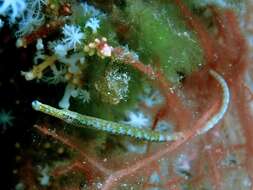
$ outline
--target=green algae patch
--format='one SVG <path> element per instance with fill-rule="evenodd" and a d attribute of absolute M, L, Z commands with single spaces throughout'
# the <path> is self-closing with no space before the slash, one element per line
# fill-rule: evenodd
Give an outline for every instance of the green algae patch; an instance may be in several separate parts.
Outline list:
<path fill-rule="evenodd" d="M 124 39 L 132 49 L 139 53 L 140 59 L 146 64 L 151 64 L 157 69 L 161 68 L 162 71 L 172 83 L 176 83 L 180 81 L 181 77 L 189 74 L 203 64 L 203 53 L 196 36 L 186 25 L 181 16 L 177 7 L 172 4 L 166 3 L 159 1 L 151 1 L 145 2 L 141 0 L 128 0 L 126 8 L 122 11 L 125 12 L 119 17 L 121 22 L 129 27 L 128 34 L 126 34 Z"/>

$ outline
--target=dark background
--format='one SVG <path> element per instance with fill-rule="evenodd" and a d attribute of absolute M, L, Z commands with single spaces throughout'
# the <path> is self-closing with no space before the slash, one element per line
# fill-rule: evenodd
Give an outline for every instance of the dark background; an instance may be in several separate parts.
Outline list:
<path fill-rule="evenodd" d="M 7 126 L 6 130 L 1 124 L 0 127 L 0 183 L 0 190 L 6 190 L 13 189 L 18 182 L 18 173 L 23 171 L 18 171 L 19 165 L 15 157 L 22 155 L 28 148 L 31 149 L 38 133 L 34 130 L 33 126 L 39 118 L 40 114 L 31 108 L 31 102 L 35 99 L 43 100 L 50 102 L 54 101 L 62 94 L 64 89 L 61 87 L 52 86 L 34 81 L 26 81 L 20 73 L 22 71 L 27 71 L 31 69 L 33 64 L 33 58 L 35 51 L 35 45 L 31 45 L 27 48 L 23 48 L 19 49 L 15 47 L 16 40 L 12 31 L 6 27 L 1 29 L 0 30 L 0 111 L 11 111 L 11 113 L 14 118 L 12 126 Z M 20 148 L 16 148 L 16 144 L 20 144 Z"/>

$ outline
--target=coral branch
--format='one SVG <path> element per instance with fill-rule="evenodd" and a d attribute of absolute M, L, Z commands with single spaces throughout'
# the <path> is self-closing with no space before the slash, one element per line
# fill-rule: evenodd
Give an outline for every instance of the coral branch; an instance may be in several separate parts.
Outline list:
<path fill-rule="evenodd" d="M 113 49 L 113 56 L 116 60 L 120 61 L 125 64 L 130 65 L 134 68 L 141 72 L 142 73 L 146 75 L 150 78 L 153 79 L 157 78 L 158 74 L 156 74 L 152 67 L 149 65 L 145 65 L 134 57 L 130 52 L 125 52 L 125 50 L 121 48 L 118 47 Z"/>
<path fill-rule="evenodd" d="M 134 68 L 145 75 L 150 79 L 156 81 L 165 98 L 166 103 L 165 106 L 160 109 L 156 115 L 151 129 L 155 129 L 156 124 L 157 124 L 159 119 L 163 117 L 168 115 L 169 109 L 174 118 L 176 118 L 180 115 L 185 118 L 184 120 L 180 120 L 180 124 L 183 125 L 187 124 L 190 117 L 190 113 L 189 112 L 185 107 L 180 99 L 177 95 L 176 93 L 172 93 L 170 90 L 172 87 L 172 85 L 167 79 L 162 72 L 158 70 L 154 70 L 151 65 L 146 65 L 142 63 L 142 62 L 138 60 L 129 52 L 125 52 L 123 48 L 115 47 L 117 48 L 113 48 L 113 58 L 117 60 L 122 62 L 124 64 L 132 66 Z"/>
<path fill-rule="evenodd" d="M 211 171 L 211 175 L 213 176 L 214 190 L 219 190 L 221 185 L 221 176 L 218 166 L 217 168 L 217 163 L 216 156 L 215 158 L 213 151 L 212 153 L 212 149 L 208 149 L 207 152 L 208 163 L 209 163 Z M 209 137 L 207 138 L 210 138 L 210 134 Z M 209 139 L 208 140 L 209 142 Z"/>
<path fill-rule="evenodd" d="M 42 26 L 37 30 L 26 36 L 22 38 L 19 38 L 16 43 L 17 47 L 22 47 L 26 48 L 27 46 L 28 45 L 36 41 L 37 39 L 41 38 L 45 38 L 57 31 L 60 27 L 64 25 L 64 21 L 62 20 L 54 20 L 56 21 L 51 21 L 51 22 L 47 24 Z"/>
<path fill-rule="evenodd" d="M 66 166 L 66 165 L 59 167 L 58 167 L 53 171 L 52 175 L 55 177 L 61 176 L 68 173 L 72 171 L 79 171 L 83 173 L 86 177 L 88 182 L 88 184 L 92 184 L 96 177 L 100 175 L 101 172 L 95 171 L 94 170 L 91 165 L 88 164 L 83 161 L 76 161 L 75 159 L 75 161 Z"/>
<path fill-rule="evenodd" d="M 195 33 L 197 34 L 202 47 L 203 48 L 205 53 L 205 57 L 207 61 L 207 63 L 209 63 L 215 60 L 215 56 L 216 56 L 214 47 L 214 41 L 210 36 L 206 29 L 203 25 L 198 18 L 196 18 L 184 4 L 181 0 L 174 0 L 177 5 L 179 8 L 182 14 L 185 18 L 187 24 L 197 32 Z"/>
<path fill-rule="evenodd" d="M 41 79 L 43 75 L 43 71 L 49 67 L 50 66 L 54 64 L 56 60 L 57 60 L 55 56 L 48 56 L 41 64 L 34 66 L 32 70 L 27 72 L 23 72 L 22 70 L 21 74 L 25 76 L 26 80 Z"/>
<path fill-rule="evenodd" d="M 67 139 L 58 134 L 54 132 L 49 130 L 49 129 L 45 127 L 41 127 L 37 125 L 33 126 L 45 135 L 50 136 L 64 144 L 69 147 L 76 151 L 84 158 L 94 167 L 92 168 L 96 168 L 96 169 L 104 174 L 108 174 L 107 175 L 111 173 L 112 172 L 103 166 L 98 162 L 92 158 L 87 155 L 84 151 L 75 144 Z"/>

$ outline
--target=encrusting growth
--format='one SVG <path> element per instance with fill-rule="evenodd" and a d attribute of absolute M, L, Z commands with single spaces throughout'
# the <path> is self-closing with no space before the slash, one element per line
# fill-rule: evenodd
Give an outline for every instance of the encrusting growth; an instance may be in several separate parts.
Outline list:
<path fill-rule="evenodd" d="M 36 110 L 42 112 L 60 119 L 70 124 L 80 127 L 85 127 L 87 126 L 99 130 L 111 133 L 113 134 L 126 135 L 136 138 L 149 141 L 156 141 L 160 142 L 169 141 L 174 141 L 183 138 L 183 133 L 179 132 L 173 134 L 169 134 L 165 132 L 161 132 L 148 129 L 137 128 L 126 124 L 117 123 L 112 121 L 109 121 L 81 114 L 71 111 L 58 109 L 48 105 L 41 103 L 37 100 L 32 102 L 32 107 Z M 223 95 L 222 104 L 219 112 L 212 117 L 198 132 L 198 134 L 204 134 L 215 126 L 223 117 L 227 110 L 229 103 L 230 96 L 228 86 L 226 82 L 216 71 L 210 70 L 210 74 L 218 81 L 221 86 L 223 90 Z"/>

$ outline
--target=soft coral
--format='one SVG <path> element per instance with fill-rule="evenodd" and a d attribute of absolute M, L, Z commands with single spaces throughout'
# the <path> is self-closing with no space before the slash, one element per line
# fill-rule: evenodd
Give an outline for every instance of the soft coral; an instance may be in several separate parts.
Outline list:
<path fill-rule="evenodd" d="M 7 16 L 9 17 L 10 23 L 14 23 L 16 20 L 16 18 L 20 17 L 26 8 L 27 4 L 25 0 L 0 0 L 1 5 L 0 8 L 0 15 Z"/>

